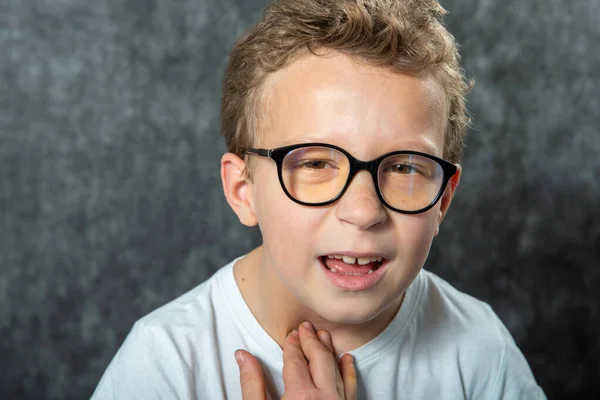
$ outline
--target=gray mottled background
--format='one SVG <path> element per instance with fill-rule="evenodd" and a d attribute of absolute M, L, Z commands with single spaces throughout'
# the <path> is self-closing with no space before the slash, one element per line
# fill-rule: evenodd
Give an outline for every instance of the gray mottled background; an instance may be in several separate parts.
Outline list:
<path fill-rule="evenodd" d="M 220 82 L 230 46 L 245 27 L 258 19 L 266 0 L 0 0 L 0 399 L 86 399 L 135 320 L 204 280 L 223 264 L 260 243 L 258 232 L 239 226 L 221 193 L 218 165 L 224 146 L 218 124 Z M 448 218 L 434 246 L 428 266 L 461 289 L 491 303 L 516 339 L 550 399 L 594 398 L 600 391 L 600 270 L 600 94 L 600 0 L 446 0 L 442 2 L 451 12 L 446 21 L 462 45 L 466 73 L 478 81 L 469 101 L 476 125 L 469 135 L 463 182 Z"/>

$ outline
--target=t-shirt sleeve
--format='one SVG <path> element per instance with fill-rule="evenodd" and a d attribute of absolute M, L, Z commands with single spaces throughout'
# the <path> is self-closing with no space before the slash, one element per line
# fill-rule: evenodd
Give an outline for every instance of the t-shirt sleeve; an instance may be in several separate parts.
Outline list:
<path fill-rule="evenodd" d="M 542 388 L 537 384 L 532 372 L 525 358 L 507 329 L 504 325 L 494 313 L 494 317 L 503 340 L 502 353 L 499 362 L 498 372 L 492 386 L 490 400 L 547 400 Z"/>
<path fill-rule="evenodd" d="M 189 399 L 193 398 L 189 380 L 190 373 L 189 368 L 179 355 L 176 346 L 163 327 L 141 325 L 136 323 L 109 365 L 92 396 L 92 400 L 102 400 L 125 399 L 129 400 L 178 399 Z"/>

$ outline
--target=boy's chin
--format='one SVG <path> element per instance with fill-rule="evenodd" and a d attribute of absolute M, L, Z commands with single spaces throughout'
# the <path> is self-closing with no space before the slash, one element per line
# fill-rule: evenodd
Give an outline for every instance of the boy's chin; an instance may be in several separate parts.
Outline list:
<path fill-rule="evenodd" d="M 384 304 L 374 304 L 370 305 L 364 303 L 359 306 L 347 304 L 340 305 L 326 304 L 321 303 L 317 308 L 312 310 L 317 313 L 320 317 L 335 325 L 358 325 L 371 322 L 379 316 L 381 316 L 383 312 L 389 308 Z"/>

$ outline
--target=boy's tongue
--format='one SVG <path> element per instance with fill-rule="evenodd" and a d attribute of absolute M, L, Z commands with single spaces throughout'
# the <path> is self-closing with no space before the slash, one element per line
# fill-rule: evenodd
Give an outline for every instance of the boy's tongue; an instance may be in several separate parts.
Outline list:
<path fill-rule="evenodd" d="M 375 262 L 371 262 L 365 265 L 360 265 L 357 263 L 351 265 L 346 263 L 342 259 L 329 258 L 325 258 L 326 266 L 330 269 L 334 269 L 338 272 L 345 273 L 356 273 L 367 274 L 371 270 L 375 269 L 378 264 Z"/>

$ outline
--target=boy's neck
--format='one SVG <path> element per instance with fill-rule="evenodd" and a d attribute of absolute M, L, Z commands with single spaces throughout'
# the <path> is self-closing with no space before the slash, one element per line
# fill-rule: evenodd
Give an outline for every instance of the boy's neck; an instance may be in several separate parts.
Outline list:
<path fill-rule="evenodd" d="M 316 329 L 325 329 L 331 334 L 336 354 L 342 354 L 362 346 L 376 337 L 387 327 L 397 313 L 404 297 L 403 295 L 397 303 L 393 304 L 372 320 L 361 324 L 343 325 L 331 323 L 300 303 L 296 297 L 291 293 L 287 289 L 274 273 L 272 268 L 265 268 L 264 246 L 259 246 L 235 264 L 234 269 L 234 275 L 242 296 L 253 314 L 265 331 L 282 347 L 287 334 L 305 320 L 312 322 Z"/>

